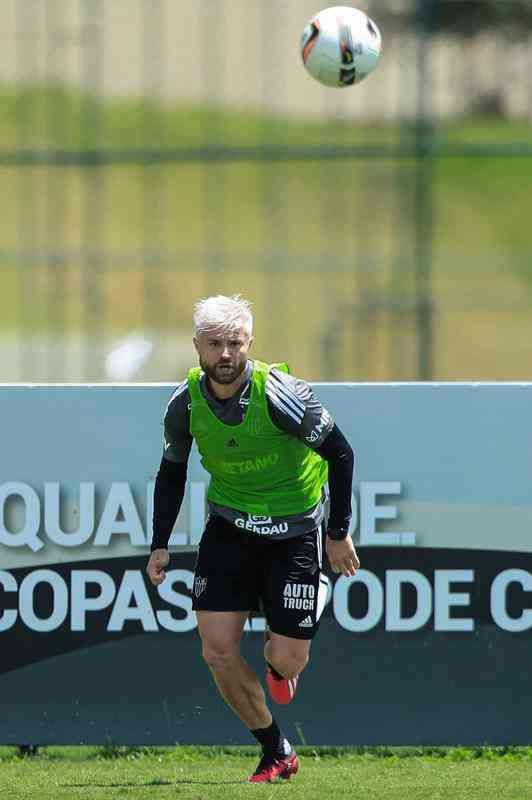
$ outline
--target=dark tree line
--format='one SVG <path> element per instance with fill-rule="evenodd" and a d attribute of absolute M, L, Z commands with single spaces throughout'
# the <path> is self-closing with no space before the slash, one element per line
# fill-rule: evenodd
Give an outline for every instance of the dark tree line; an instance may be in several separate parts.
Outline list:
<path fill-rule="evenodd" d="M 496 30 L 514 38 L 524 38 L 532 34 L 532 0 L 414 0 L 418 5 L 419 22 L 425 27 L 435 32 L 443 32 L 466 36 L 470 36 L 487 29 Z"/>

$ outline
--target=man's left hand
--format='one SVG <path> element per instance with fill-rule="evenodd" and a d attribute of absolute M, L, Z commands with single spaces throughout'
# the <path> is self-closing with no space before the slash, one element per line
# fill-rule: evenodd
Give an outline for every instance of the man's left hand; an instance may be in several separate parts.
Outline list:
<path fill-rule="evenodd" d="M 338 541 L 327 536 L 326 541 L 326 549 L 329 562 L 333 572 L 340 573 L 347 577 L 354 576 L 361 565 L 351 538 L 349 534 L 345 539 Z"/>

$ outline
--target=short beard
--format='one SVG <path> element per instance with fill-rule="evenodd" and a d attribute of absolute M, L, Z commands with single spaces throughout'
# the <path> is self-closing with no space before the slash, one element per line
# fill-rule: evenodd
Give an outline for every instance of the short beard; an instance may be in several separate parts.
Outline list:
<path fill-rule="evenodd" d="M 203 363 L 200 358 L 200 366 L 210 380 L 221 385 L 230 384 L 237 380 L 245 369 L 246 368 L 248 359 L 246 358 L 244 361 L 235 365 L 234 370 L 227 374 L 220 374 L 216 371 L 216 367 L 212 367 Z"/>

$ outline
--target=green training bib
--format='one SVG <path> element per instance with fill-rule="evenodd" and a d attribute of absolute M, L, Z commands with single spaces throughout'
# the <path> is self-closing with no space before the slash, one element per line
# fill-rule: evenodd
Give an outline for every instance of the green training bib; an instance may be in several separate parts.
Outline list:
<path fill-rule="evenodd" d="M 227 425 L 220 421 L 210 408 L 200 389 L 201 367 L 189 370 L 188 383 L 191 400 L 190 427 L 201 457 L 201 463 L 211 477 L 207 497 L 214 503 L 254 515 L 280 517 L 302 513 L 318 503 L 328 474 L 327 462 L 295 437 L 278 429 L 269 418 L 266 394 L 266 383 L 271 367 L 290 372 L 286 363 L 270 365 L 254 360 L 249 403 L 243 422 L 238 425 Z"/>

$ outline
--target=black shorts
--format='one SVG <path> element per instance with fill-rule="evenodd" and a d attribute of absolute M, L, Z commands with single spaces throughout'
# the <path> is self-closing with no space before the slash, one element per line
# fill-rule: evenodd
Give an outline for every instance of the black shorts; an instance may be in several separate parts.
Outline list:
<path fill-rule="evenodd" d="M 241 532 L 222 517 L 210 515 L 199 546 L 192 597 L 194 610 L 217 611 L 258 611 L 264 613 L 270 631 L 296 639 L 312 639 L 317 629 L 327 596 L 328 578 L 321 572 L 322 562 L 323 533 L 321 528 L 293 538 L 279 541 L 266 540 L 259 535 Z"/>

